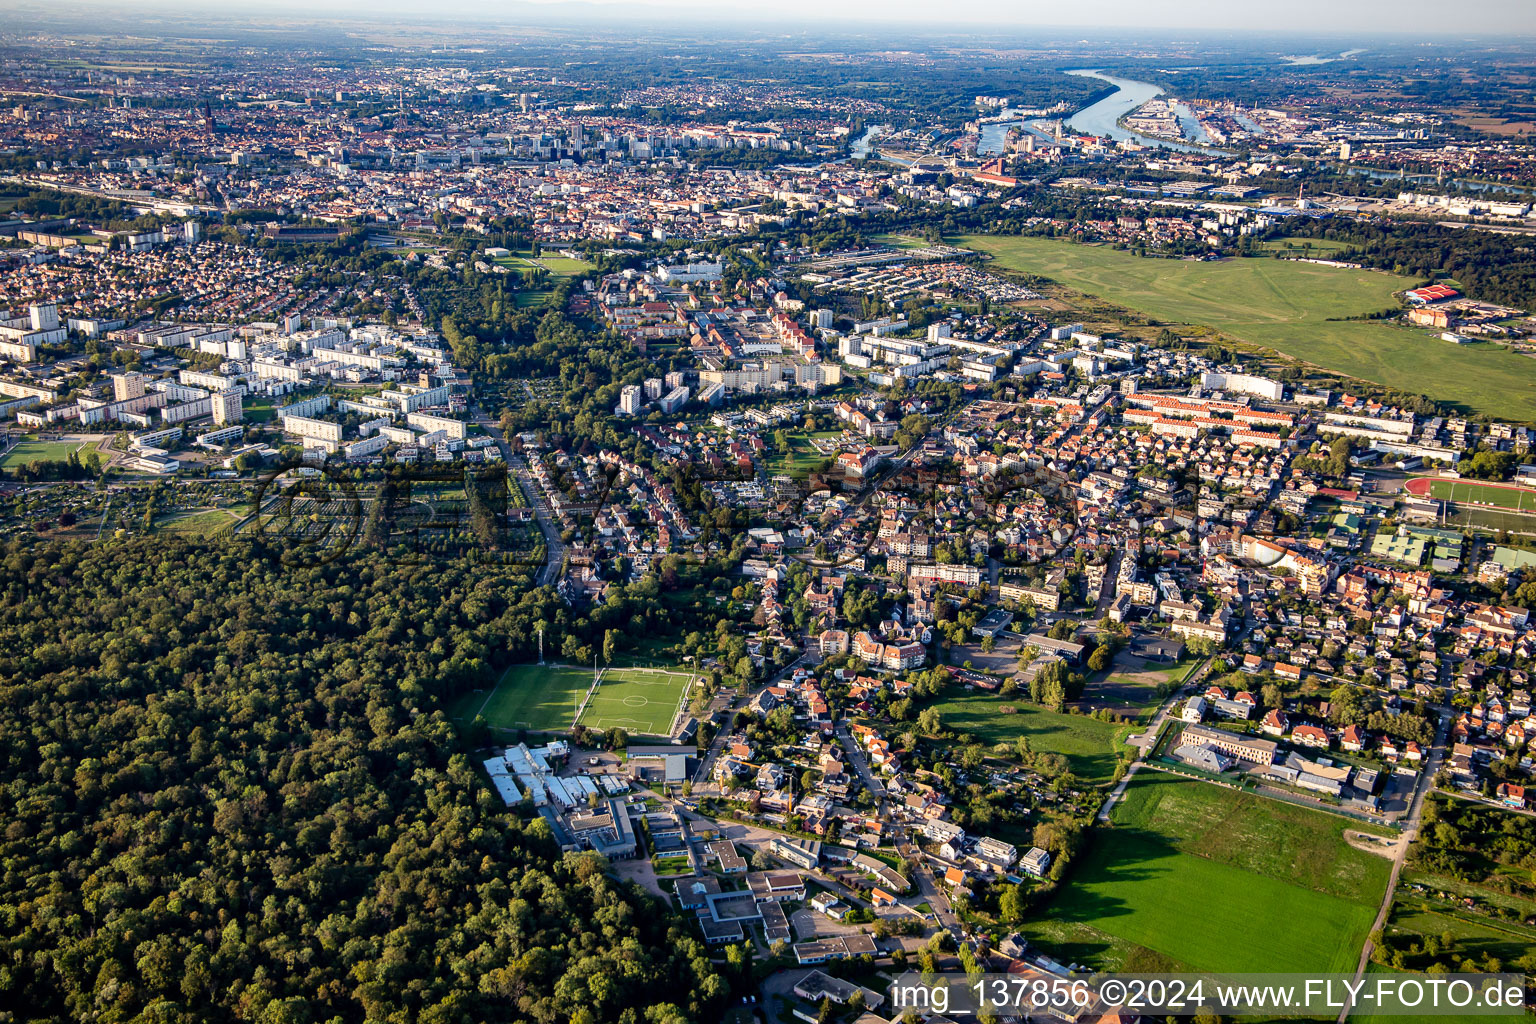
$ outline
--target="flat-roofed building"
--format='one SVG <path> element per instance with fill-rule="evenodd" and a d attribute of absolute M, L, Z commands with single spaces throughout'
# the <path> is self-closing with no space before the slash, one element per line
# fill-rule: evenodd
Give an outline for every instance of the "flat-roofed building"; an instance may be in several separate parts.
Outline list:
<path fill-rule="evenodd" d="M 1262 765 L 1274 764 L 1278 748 L 1273 741 L 1243 736 L 1223 730 L 1197 725 L 1186 725 L 1180 737 L 1183 745 L 1205 745 L 1239 760 Z"/>
<path fill-rule="evenodd" d="M 220 426 L 239 423 L 243 418 L 243 388 L 235 388 L 218 392 L 211 396 L 211 411 L 214 423 Z"/>
<path fill-rule="evenodd" d="M 780 836 L 775 836 L 770 843 L 771 852 L 776 856 L 806 870 L 814 870 L 821 861 L 821 842 L 814 840 L 803 840 Z"/>

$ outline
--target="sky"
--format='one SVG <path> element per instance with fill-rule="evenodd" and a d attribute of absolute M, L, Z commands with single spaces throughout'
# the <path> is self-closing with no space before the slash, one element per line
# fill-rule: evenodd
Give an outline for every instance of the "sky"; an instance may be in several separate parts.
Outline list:
<path fill-rule="evenodd" d="M 1240 31 L 1315 36 L 1368 32 L 1463 37 L 1471 34 L 1536 35 L 1536 0 L 1461 0 L 1451 5 L 1442 0 L 1236 0 L 971 0 L 959 5 L 923 0 L 661 0 L 448 0 L 224 0 L 118 0 L 117 9 L 139 6 L 238 14 L 270 10 L 311 15 L 396 13 L 406 17 L 436 16 L 507 23 L 532 6 L 538 10 L 537 20 L 633 18 L 651 10 L 659 17 L 678 14 L 710 19 L 753 23 L 767 32 L 788 22 L 853 22 L 877 28 L 882 24 L 989 24 L 1014 28 L 1032 26 L 1138 29 Z"/>

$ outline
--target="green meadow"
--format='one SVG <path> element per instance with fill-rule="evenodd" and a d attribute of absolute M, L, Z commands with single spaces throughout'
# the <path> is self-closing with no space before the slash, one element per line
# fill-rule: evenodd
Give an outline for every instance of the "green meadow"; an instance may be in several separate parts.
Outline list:
<path fill-rule="evenodd" d="M 1387 859 L 1349 847 L 1342 837 L 1345 819 L 1170 774 L 1145 770 L 1136 776 L 1112 814 L 1113 827 L 1097 830 L 1033 931 L 1042 941 L 1056 944 L 1059 957 L 1110 968 L 1153 970 L 1181 967 L 1194 970 L 1347 972 L 1353 969 L 1385 888 L 1389 867 Z"/>
<path fill-rule="evenodd" d="M 1128 251 L 1041 237 L 965 235 L 947 241 L 991 254 L 998 266 L 1043 277 L 1166 324 L 1206 327 L 1339 373 L 1450 403 L 1466 410 L 1521 421 L 1536 420 L 1536 362 L 1492 344 L 1454 345 L 1439 340 L 1435 333 L 1386 322 L 1338 319 L 1368 314 L 1399 305 L 1395 294 L 1420 282 L 1380 271 L 1337 268 L 1265 258 L 1236 258 L 1207 262 L 1139 257 Z"/>

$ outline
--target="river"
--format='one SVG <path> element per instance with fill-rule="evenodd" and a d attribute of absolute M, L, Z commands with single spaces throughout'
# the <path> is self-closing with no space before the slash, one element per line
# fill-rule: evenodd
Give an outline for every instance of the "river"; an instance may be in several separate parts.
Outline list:
<path fill-rule="evenodd" d="M 864 159 L 870 156 L 875 138 L 890 131 L 889 126 L 879 125 L 874 125 L 867 128 L 861 136 L 852 142 L 850 149 L 850 155 L 852 159 Z"/>
<path fill-rule="evenodd" d="M 1024 117 L 1023 112 L 1010 108 L 1003 111 L 1002 115 L 1006 120 L 989 122 L 981 125 L 977 146 L 977 154 L 981 156 L 1003 155 L 1009 130 L 1018 129 L 1033 135 L 1043 142 L 1054 141 L 1051 136 L 1032 127 Z"/>
<path fill-rule="evenodd" d="M 1359 166 L 1352 166 L 1346 169 L 1347 174 L 1367 177 L 1377 182 L 1399 182 L 1416 185 L 1433 184 L 1437 193 L 1458 190 L 1472 192 L 1501 192 L 1522 195 L 1528 199 L 1536 194 L 1536 189 L 1524 186 L 1457 177 L 1440 178 L 1434 175 L 1405 172 L 1401 170 L 1388 170 Z"/>
<path fill-rule="evenodd" d="M 1116 86 L 1117 91 L 1072 115 L 1068 120 L 1070 127 L 1081 133 L 1098 137 L 1107 137 L 1116 141 L 1133 140 L 1144 145 L 1164 147 L 1185 152 L 1209 153 L 1214 151 L 1203 147 L 1145 136 L 1126 130 L 1117 123 L 1122 116 L 1164 93 L 1157 85 L 1107 75 L 1096 69 L 1079 69 L 1066 72 L 1074 76 L 1095 78 Z M 1181 125 L 1186 123 L 1181 111 Z"/>

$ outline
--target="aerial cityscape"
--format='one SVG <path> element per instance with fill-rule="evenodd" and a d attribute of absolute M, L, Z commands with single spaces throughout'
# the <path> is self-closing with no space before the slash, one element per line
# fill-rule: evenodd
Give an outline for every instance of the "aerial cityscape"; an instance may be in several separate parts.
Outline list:
<path fill-rule="evenodd" d="M 1536 1010 L 1536 5 L 1309 0 L 1263 12 L 1190 0 L 1091 0 L 1075 10 L 985 3 L 961 14 L 917 5 L 477 4 L 0 1 L 0 1023 L 785 1024 L 1463 1019 Z M 1224 985 L 1287 978 L 1283 996 Z"/>

